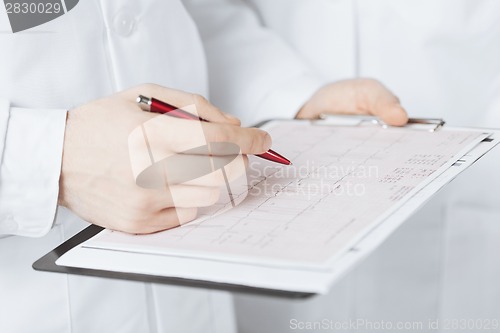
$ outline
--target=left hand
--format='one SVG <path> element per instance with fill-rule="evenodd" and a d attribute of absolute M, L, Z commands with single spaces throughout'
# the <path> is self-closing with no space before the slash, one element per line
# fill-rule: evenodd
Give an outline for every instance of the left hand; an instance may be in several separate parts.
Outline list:
<path fill-rule="evenodd" d="M 408 120 L 407 113 L 401 105 L 399 100 L 394 94 L 378 81 L 373 79 L 354 79 L 335 82 L 320 88 L 301 109 L 297 114 L 295 118 L 308 119 L 316 119 L 322 114 L 340 114 L 373 115 L 379 117 L 382 121 L 389 125 L 398 126 L 402 126 L 406 124 Z"/>

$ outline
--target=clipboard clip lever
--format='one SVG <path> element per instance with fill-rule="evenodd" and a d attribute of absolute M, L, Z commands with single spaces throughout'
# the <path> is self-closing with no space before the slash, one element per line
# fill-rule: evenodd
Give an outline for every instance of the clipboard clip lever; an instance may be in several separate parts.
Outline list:
<path fill-rule="evenodd" d="M 341 115 L 321 114 L 319 120 L 322 125 L 354 126 L 367 125 L 367 124 L 376 125 L 386 128 L 391 127 L 375 116 L 361 115 Z M 435 132 L 444 126 L 446 122 L 440 118 L 409 118 L 406 127 L 421 130 L 427 130 L 431 132 Z"/>

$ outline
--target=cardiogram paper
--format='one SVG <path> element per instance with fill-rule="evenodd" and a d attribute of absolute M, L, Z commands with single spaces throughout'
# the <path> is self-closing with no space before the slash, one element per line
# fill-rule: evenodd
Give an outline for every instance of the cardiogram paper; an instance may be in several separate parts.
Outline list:
<path fill-rule="evenodd" d="M 224 198 L 220 204 L 202 212 L 198 220 L 178 228 L 150 235 L 132 235 L 106 230 L 85 243 L 83 247 L 172 256 L 203 258 L 220 261 L 300 268 L 320 269 L 343 253 L 419 190 L 447 169 L 488 135 L 480 132 L 453 130 L 443 130 L 435 132 L 419 131 L 401 128 L 383 128 L 376 126 L 350 127 L 326 126 L 319 122 L 295 121 L 274 121 L 266 127 L 273 137 L 273 148 L 293 161 L 293 166 L 284 166 L 250 157 L 248 187 L 237 189 L 231 195 L 236 196 L 248 194 L 242 204 L 218 215 L 217 211 L 227 208 L 230 199 Z"/>

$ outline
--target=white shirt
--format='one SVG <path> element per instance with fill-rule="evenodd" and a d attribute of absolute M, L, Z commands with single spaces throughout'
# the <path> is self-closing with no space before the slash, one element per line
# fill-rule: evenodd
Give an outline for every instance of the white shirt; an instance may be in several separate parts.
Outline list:
<path fill-rule="evenodd" d="M 248 0 L 263 24 L 281 37 L 309 66 L 316 75 L 328 81 L 358 77 L 370 77 L 380 80 L 401 98 L 402 104 L 413 117 L 443 117 L 449 125 L 468 126 L 500 127 L 500 1 L 492 0 Z M 332 288 L 330 295 L 302 302 L 267 300 L 244 296 L 236 299 L 237 313 L 242 313 L 240 326 L 263 331 L 289 332 L 289 319 L 310 320 L 332 319 L 340 322 L 361 319 L 374 320 L 424 322 L 430 318 L 445 320 L 455 318 L 500 318 L 499 293 L 500 268 L 496 255 L 500 250 L 499 171 L 500 152 L 498 147 L 448 186 L 448 196 L 444 202 L 434 200 L 398 231 L 377 251 Z M 256 320 L 270 313 L 273 321 Z"/>
<path fill-rule="evenodd" d="M 260 26 L 251 10 L 242 1 L 186 1 L 190 14 L 178 0 L 141 2 L 86 0 L 61 17 L 27 31 L 11 34 L 6 13 L 0 9 L 0 44 L 0 150 L 1 154 L 0 185 L 0 237 L 11 236 L 0 240 L 0 331 L 5 332 L 102 332 L 233 332 L 235 328 L 231 297 L 228 293 L 124 281 L 36 272 L 30 267 L 33 262 L 84 227 L 86 223 L 64 208 L 56 208 L 66 114 L 67 110 L 86 102 L 141 83 L 151 82 L 208 96 L 208 80 L 213 87 L 213 101 L 225 111 L 241 116 L 247 124 L 271 117 L 292 117 L 321 84 L 278 37 Z M 223 94 L 230 94 L 235 98 L 225 104 Z M 189 14 L 195 18 L 197 27 Z"/>

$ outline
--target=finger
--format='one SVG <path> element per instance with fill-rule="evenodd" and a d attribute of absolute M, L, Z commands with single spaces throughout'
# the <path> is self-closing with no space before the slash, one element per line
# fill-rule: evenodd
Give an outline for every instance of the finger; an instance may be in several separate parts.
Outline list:
<path fill-rule="evenodd" d="M 192 97 L 198 113 L 198 116 L 210 122 L 217 123 L 223 123 L 238 126 L 242 125 L 239 119 L 229 114 L 223 112 L 212 104 L 204 97 L 193 93 Z"/>
<path fill-rule="evenodd" d="M 180 184 L 185 184 L 199 186 L 217 187 L 225 184 L 223 174 L 213 174 L 214 172 L 223 168 L 227 170 L 226 177 L 229 181 L 237 177 L 246 173 L 247 157 L 241 154 L 225 155 L 195 155 L 184 153 L 171 153 L 170 155 L 151 164 L 147 157 L 143 157 L 144 163 L 135 167 L 133 166 L 138 163 L 132 162 L 134 181 L 136 185 L 144 189 L 163 189 L 169 186 Z M 142 197 L 138 197 L 139 202 L 143 202 Z M 148 207 L 150 203 L 148 201 L 144 206 Z"/>
<path fill-rule="evenodd" d="M 403 126 L 407 124 L 408 120 L 408 116 L 406 110 L 400 105 L 394 105 L 390 106 L 388 105 L 381 110 L 379 116 L 383 122 L 389 125 L 394 126 Z"/>
<path fill-rule="evenodd" d="M 217 124 L 203 123 L 203 129 L 207 142 L 213 142 L 217 143 L 226 142 L 233 143 L 239 146 L 243 154 L 259 154 L 265 152 L 271 148 L 272 142 L 271 136 L 265 131 L 255 128 L 242 128 L 240 127 L 222 124 Z"/>
<path fill-rule="evenodd" d="M 246 177 L 247 156 L 240 155 L 230 162 L 225 164 L 223 162 L 221 167 L 217 168 L 213 172 L 208 172 L 199 177 L 190 179 L 182 184 L 186 185 L 208 187 L 224 187 L 228 184 L 242 177 Z M 221 157 L 214 157 L 215 160 Z"/>
<path fill-rule="evenodd" d="M 187 152 L 198 147 L 204 146 L 208 143 L 231 143 L 239 147 L 243 154 L 257 154 L 262 153 L 270 149 L 272 140 L 268 133 L 256 128 L 243 128 L 236 126 L 225 124 L 208 123 L 167 117 L 161 115 L 152 118 L 136 129 L 131 135 L 129 139 L 129 147 L 133 148 L 137 146 L 138 150 L 146 144 L 142 142 L 147 141 L 148 146 L 155 161 L 162 159 L 170 155 L 174 152 L 179 153 Z M 218 154 L 223 155 L 227 153 L 222 149 L 215 149 L 209 154 Z M 232 152 L 233 148 L 228 150 Z M 229 144 L 226 148 L 230 148 Z"/>
<path fill-rule="evenodd" d="M 220 187 L 214 187 L 191 186 L 187 185 L 174 185 L 169 187 L 165 200 L 163 203 L 164 208 L 172 207 L 179 208 L 193 208 L 208 207 L 214 205 L 218 200 L 220 196 Z"/>
<path fill-rule="evenodd" d="M 144 84 L 128 90 L 121 93 L 124 98 L 130 101 L 135 101 L 138 95 L 143 95 L 148 97 L 152 97 L 165 102 L 182 109 L 189 105 L 193 105 L 196 107 L 184 110 L 211 122 L 223 123 L 240 126 L 240 121 L 236 118 L 224 113 L 212 104 L 203 96 L 161 86 L 154 84 Z"/>
<path fill-rule="evenodd" d="M 173 228 L 193 220 L 197 215 L 197 208 L 180 208 L 171 207 L 154 211 L 139 211 L 122 216 L 109 216 L 109 221 L 98 224 L 107 228 L 133 234 L 147 234 L 169 229 Z M 117 221 L 121 221 L 118 224 Z"/>
<path fill-rule="evenodd" d="M 147 224 L 143 226 L 142 230 L 139 231 L 138 234 L 151 233 L 162 231 L 177 227 L 192 221 L 197 217 L 197 208 L 168 208 L 163 210 L 162 210 L 155 214 L 149 219 Z"/>
<path fill-rule="evenodd" d="M 217 202 L 220 196 L 220 188 L 207 186 L 194 186 L 174 184 L 168 184 L 162 176 L 162 179 L 157 179 L 157 184 L 156 188 L 139 189 L 140 192 L 134 198 L 135 202 L 131 205 L 139 211 L 145 211 L 156 212 L 170 207 L 183 208 L 192 208 L 207 207 L 211 206 Z"/>
<path fill-rule="evenodd" d="M 162 170 L 156 170 L 160 167 L 164 168 L 170 183 L 182 183 L 203 176 L 228 163 L 244 152 L 251 153 L 260 153 L 267 150 L 270 146 L 270 138 L 266 143 L 268 134 L 262 131 L 254 129 L 243 129 L 236 126 L 217 124 L 206 124 L 201 122 L 158 116 L 149 120 L 132 131 L 128 139 L 128 144 L 131 169 L 137 183 L 146 188 L 155 188 L 154 184 L 150 186 L 151 181 L 156 182 L 157 174 L 161 174 Z"/>
<path fill-rule="evenodd" d="M 380 118 L 384 122 L 389 125 L 396 126 L 402 126 L 406 124 L 408 120 L 407 114 L 404 108 L 400 105 L 400 101 L 392 92 L 379 82 L 374 80 L 368 80 L 361 86 L 362 102 L 362 109 L 367 113 L 372 114 Z"/>

